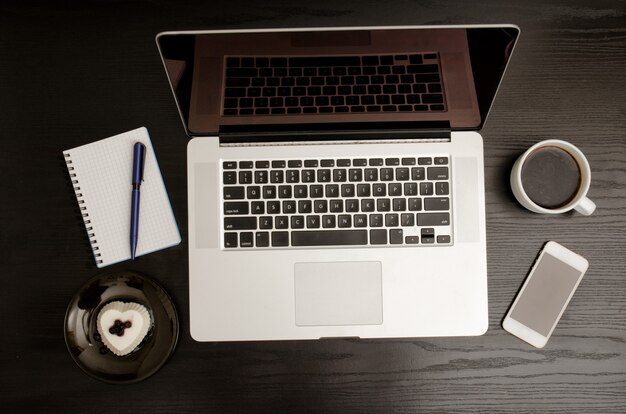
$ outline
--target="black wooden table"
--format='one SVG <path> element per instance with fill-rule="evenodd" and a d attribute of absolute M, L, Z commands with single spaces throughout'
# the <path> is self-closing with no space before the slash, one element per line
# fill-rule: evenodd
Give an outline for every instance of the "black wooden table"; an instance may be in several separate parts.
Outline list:
<path fill-rule="evenodd" d="M 623 1 L 535 0 L 507 4 L 494 0 L 473 2 L 367 1 L 248 1 L 180 2 L 148 0 L 141 2 L 60 2 L 58 6 L 19 1 L 19 6 L 0 6 L 0 409 L 4 412 L 417 412 L 626 412 L 626 5 Z M 465 338 L 425 338 L 390 340 L 338 340 L 247 343 L 195 343 L 189 335 L 185 152 L 187 143 L 153 40 L 159 30 L 228 28 L 430 24 L 462 24 L 467 23 L 515 23 L 522 28 L 521 38 L 483 133 L 485 147 L 490 326 L 485 336 Z M 158 280 L 172 294 L 181 319 L 181 336 L 176 352 L 162 370 L 144 382 L 126 386 L 107 385 L 87 376 L 72 362 L 63 339 L 63 315 L 74 292 L 98 271 L 93 263 L 60 155 L 62 150 L 141 126 L 149 129 L 183 239 L 179 246 L 111 267 L 106 270 L 137 270 Z M 545 350 L 537 350 L 504 332 L 500 322 L 543 242 L 554 239 L 590 259 L 590 268 Z M 573 213 L 555 217 L 531 214 L 516 203 L 508 186 L 508 173 L 516 157 L 531 144 L 546 138 L 565 139 L 580 147 L 588 156 L 593 173 L 589 195 L 599 206 L 590 218 Z"/>

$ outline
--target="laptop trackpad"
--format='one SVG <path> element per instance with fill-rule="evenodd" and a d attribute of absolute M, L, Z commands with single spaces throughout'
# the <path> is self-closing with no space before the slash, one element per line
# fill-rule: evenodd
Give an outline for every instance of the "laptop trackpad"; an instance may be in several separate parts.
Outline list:
<path fill-rule="evenodd" d="M 320 263 L 296 263 L 294 267 L 295 277 L 295 313 L 297 326 L 352 325 L 373 325 L 382 324 L 382 278 L 380 262 L 322 262 Z"/>

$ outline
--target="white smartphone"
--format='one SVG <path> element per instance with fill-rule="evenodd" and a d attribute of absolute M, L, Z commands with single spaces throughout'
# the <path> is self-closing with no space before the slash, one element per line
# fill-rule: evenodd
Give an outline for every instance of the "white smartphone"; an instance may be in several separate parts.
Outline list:
<path fill-rule="evenodd" d="M 532 345 L 542 349 L 546 344 L 562 315 L 588 267 L 588 260 L 553 241 L 549 241 L 544 246 L 516 298 L 503 321 L 502 325 L 505 330 Z"/>

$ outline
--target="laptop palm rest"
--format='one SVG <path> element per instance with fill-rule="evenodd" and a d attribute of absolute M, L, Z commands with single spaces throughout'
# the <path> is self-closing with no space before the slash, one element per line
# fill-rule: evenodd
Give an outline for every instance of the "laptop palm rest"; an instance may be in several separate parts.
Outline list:
<path fill-rule="evenodd" d="M 382 324 L 382 275 L 381 262 L 367 261 L 369 262 L 342 262 L 296 263 L 294 267 L 295 279 L 295 320 L 297 326 L 362 325 L 377 325 Z"/>

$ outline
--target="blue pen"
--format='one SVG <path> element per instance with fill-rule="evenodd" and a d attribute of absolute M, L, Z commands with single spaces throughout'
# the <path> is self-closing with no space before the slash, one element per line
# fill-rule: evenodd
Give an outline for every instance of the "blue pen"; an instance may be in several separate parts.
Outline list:
<path fill-rule="evenodd" d="M 143 179 L 145 155 L 146 148 L 144 144 L 138 142 L 134 144 L 133 153 L 132 191 L 131 219 L 130 234 L 130 239 L 131 259 L 134 260 L 138 241 L 139 223 L 140 190 L 140 186 Z"/>

